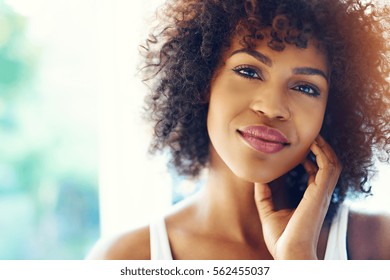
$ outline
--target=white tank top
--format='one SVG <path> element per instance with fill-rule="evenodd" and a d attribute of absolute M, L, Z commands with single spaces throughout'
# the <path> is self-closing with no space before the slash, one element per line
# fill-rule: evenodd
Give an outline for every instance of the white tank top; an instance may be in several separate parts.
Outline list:
<path fill-rule="evenodd" d="M 326 260 L 348 260 L 347 251 L 347 238 L 348 212 L 348 207 L 344 205 L 340 205 L 340 207 L 332 222 L 328 238 L 326 250 L 324 258 Z M 163 216 L 161 218 L 150 224 L 150 236 L 151 258 L 153 260 L 173 260 L 164 218 Z"/>

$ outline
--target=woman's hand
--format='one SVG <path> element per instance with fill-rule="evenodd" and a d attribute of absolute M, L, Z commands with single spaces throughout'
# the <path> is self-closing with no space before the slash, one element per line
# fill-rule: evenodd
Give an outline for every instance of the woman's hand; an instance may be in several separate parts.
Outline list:
<path fill-rule="evenodd" d="M 310 148 L 316 157 L 317 166 L 307 159 L 303 164 L 304 168 L 309 175 L 308 186 L 301 201 L 295 210 L 284 209 L 277 211 L 274 208 L 271 191 L 267 184 L 255 183 L 255 200 L 262 225 L 265 242 L 269 251 L 275 259 L 317 259 L 317 245 L 323 222 L 328 209 L 332 194 L 342 169 L 336 155 L 331 147 L 325 141 L 321 136 L 318 136 Z"/>

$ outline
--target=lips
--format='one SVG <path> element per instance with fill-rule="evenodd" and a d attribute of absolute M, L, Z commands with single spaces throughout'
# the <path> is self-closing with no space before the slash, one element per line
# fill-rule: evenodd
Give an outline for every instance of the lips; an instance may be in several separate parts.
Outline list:
<path fill-rule="evenodd" d="M 265 153 L 275 153 L 281 151 L 285 147 L 289 145 L 289 141 L 283 133 L 276 129 L 266 126 L 263 125 L 259 126 L 250 126 L 243 129 L 237 130 L 245 142 L 253 148 L 258 151 Z"/>

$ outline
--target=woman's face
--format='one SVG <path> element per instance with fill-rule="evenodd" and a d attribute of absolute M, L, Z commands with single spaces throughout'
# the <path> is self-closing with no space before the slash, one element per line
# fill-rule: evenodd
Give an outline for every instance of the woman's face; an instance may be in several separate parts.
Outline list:
<path fill-rule="evenodd" d="M 308 153 L 310 146 L 318 135 L 322 125 L 328 94 L 328 70 L 325 55 L 311 44 L 305 49 L 299 49 L 288 44 L 283 52 L 278 52 L 269 48 L 264 40 L 258 43 L 256 49 L 250 50 L 246 49 L 234 40 L 231 47 L 223 56 L 223 63 L 217 70 L 211 83 L 209 109 L 207 121 L 208 131 L 211 142 L 210 153 L 210 163 L 211 167 L 219 161 L 237 176 L 247 181 L 267 183 L 278 178 L 293 168 L 304 160 Z"/>

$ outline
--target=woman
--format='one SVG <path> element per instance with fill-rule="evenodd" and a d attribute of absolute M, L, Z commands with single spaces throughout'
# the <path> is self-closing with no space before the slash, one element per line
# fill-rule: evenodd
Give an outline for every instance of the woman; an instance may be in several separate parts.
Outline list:
<path fill-rule="evenodd" d="M 202 170 L 207 170 L 206 184 L 198 194 L 155 224 L 122 235 L 114 240 L 99 243 L 90 254 L 90 258 L 122 259 L 390 259 L 390 217 L 385 215 L 370 215 L 354 212 L 341 204 L 348 194 L 370 193 L 368 181 L 373 175 L 374 154 L 388 163 L 390 151 L 389 78 L 388 9 L 353 0 L 341 1 L 296 0 L 260 1 L 177 0 L 167 2 L 160 12 L 161 23 L 145 46 L 145 81 L 152 81 L 152 91 L 147 100 L 147 112 L 154 125 L 155 133 L 151 147 L 153 151 L 169 149 L 171 156 L 171 164 L 179 173 L 196 179 Z"/>

